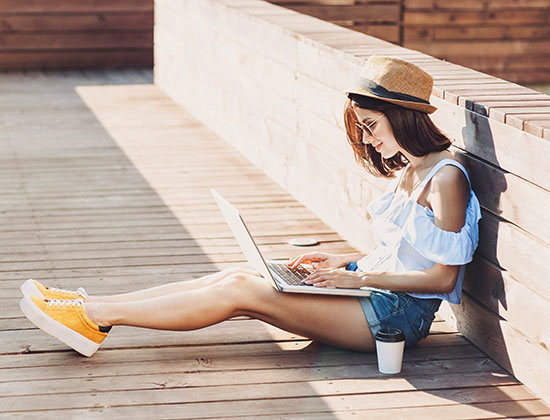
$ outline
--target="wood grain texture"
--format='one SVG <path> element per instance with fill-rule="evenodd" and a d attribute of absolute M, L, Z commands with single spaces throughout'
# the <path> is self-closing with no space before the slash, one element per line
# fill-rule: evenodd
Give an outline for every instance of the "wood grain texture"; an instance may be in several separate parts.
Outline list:
<path fill-rule="evenodd" d="M 125 0 L 120 2 L 94 1 L 71 2 L 63 0 L 48 1 L 32 0 L 17 2 L 9 0 L 1 0 L 0 5 L 0 70 L 27 69 L 51 69 L 115 67 L 152 67 L 153 5 L 152 0 Z"/>

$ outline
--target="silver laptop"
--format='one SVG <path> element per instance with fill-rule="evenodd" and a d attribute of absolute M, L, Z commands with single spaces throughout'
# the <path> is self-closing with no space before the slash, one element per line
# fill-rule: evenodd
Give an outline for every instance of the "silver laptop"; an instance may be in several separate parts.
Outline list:
<path fill-rule="evenodd" d="M 311 285 L 307 285 L 300 282 L 311 272 L 308 268 L 301 266 L 296 269 L 292 269 L 288 267 L 285 261 L 269 260 L 265 260 L 259 250 L 238 210 L 233 205 L 217 192 L 213 189 L 210 189 L 224 217 L 236 239 L 243 253 L 251 265 L 278 290 L 284 292 L 337 295 L 360 296 L 369 296 L 371 292 L 370 288 L 353 289 L 335 288 L 315 287 Z"/>

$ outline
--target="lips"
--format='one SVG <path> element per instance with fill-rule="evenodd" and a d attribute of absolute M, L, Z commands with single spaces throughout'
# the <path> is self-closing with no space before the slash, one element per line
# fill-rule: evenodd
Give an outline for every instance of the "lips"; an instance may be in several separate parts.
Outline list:
<path fill-rule="evenodd" d="M 382 144 L 382 143 L 377 144 L 375 147 L 374 145 L 375 150 L 377 150 L 378 152 L 379 148 L 381 148 Z"/>

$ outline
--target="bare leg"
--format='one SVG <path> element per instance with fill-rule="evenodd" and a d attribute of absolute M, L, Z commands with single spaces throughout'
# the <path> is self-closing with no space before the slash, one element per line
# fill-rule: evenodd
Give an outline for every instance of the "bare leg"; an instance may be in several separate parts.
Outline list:
<path fill-rule="evenodd" d="M 230 275 L 242 273 L 252 275 L 256 274 L 255 272 L 244 268 L 237 267 L 235 268 L 229 268 L 213 274 L 204 276 L 196 279 L 170 283 L 154 287 L 133 292 L 107 296 L 88 296 L 88 302 L 127 302 L 138 301 L 178 293 L 184 291 L 196 290 L 200 288 L 207 287 L 220 281 Z"/>
<path fill-rule="evenodd" d="M 316 340 L 330 344 L 351 349 L 373 351 L 374 341 L 357 298 L 349 297 L 282 293 L 277 291 L 263 278 L 242 273 L 227 276 L 222 280 L 203 288 L 185 291 L 133 302 L 107 303 L 86 303 L 86 311 L 91 320 L 100 325 L 128 325 L 147 328 L 175 330 L 192 330 L 215 324 L 232 317 L 241 315 L 250 316 L 264 321 L 288 331 Z"/>

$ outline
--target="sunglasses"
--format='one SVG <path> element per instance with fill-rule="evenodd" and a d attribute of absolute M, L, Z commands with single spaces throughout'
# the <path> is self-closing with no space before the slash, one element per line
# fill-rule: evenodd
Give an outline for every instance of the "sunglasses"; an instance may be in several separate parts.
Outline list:
<path fill-rule="evenodd" d="M 356 122 L 355 125 L 360 131 L 362 135 L 367 134 L 367 136 L 371 137 L 375 137 L 374 130 L 370 127 L 377 121 L 385 114 L 382 114 L 373 121 L 367 125 L 363 123 L 359 122 Z"/>

